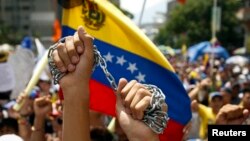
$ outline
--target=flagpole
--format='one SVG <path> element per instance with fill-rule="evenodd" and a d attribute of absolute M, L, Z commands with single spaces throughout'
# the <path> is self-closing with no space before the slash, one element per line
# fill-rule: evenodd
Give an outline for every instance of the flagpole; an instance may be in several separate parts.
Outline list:
<path fill-rule="evenodd" d="M 216 17 L 217 11 L 216 13 L 217 7 L 217 0 L 213 0 L 212 20 L 212 46 L 211 61 L 212 59 L 211 64 L 211 66 L 210 75 L 212 79 L 212 85 L 214 88 L 215 82 L 215 81 L 213 77 L 215 76 L 213 76 L 214 74 L 213 70 L 214 66 L 214 58 L 215 60 L 214 49 L 217 38 L 216 40 L 216 21 L 217 23 L 216 19 L 217 21 Z"/>
<path fill-rule="evenodd" d="M 143 5 L 140 16 L 138 24 L 139 28 L 141 27 L 142 19 L 143 16 L 146 3 L 147 0 L 144 0 Z"/>
<path fill-rule="evenodd" d="M 215 15 L 214 15 L 213 16 L 212 21 L 213 19 L 212 24 L 212 37 L 213 39 L 216 38 L 216 19 Z M 213 13 L 214 14 L 216 14 L 217 13 L 213 11 L 217 11 L 216 10 L 217 6 L 217 0 L 214 0 L 213 3 L 213 10 L 212 9 Z"/>

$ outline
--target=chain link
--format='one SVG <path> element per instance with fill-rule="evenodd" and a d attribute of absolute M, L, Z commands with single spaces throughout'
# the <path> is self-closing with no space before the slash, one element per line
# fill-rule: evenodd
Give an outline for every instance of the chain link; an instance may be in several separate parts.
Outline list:
<path fill-rule="evenodd" d="M 167 112 L 164 112 L 162 109 L 165 102 L 165 96 L 161 90 L 157 87 L 155 85 L 143 84 L 152 94 L 152 98 L 150 102 L 150 106 L 145 110 L 143 119 L 142 120 L 145 124 L 151 128 L 155 133 L 159 134 L 163 133 L 164 130 L 167 124 L 169 118 Z M 101 55 L 96 46 L 94 46 L 94 58 L 93 71 L 95 70 L 96 66 L 100 65 L 100 66 L 103 71 L 113 90 L 116 91 L 117 89 L 117 83 L 116 83 L 114 78 L 107 68 L 107 64 L 105 60 Z M 61 40 L 49 48 L 48 58 L 49 62 L 49 66 L 52 76 L 53 76 L 54 84 L 58 84 L 60 79 L 65 75 L 66 75 L 66 73 L 62 73 L 56 66 L 53 59 L 53 53 L 56 49 L 59 44 L 65 42 L 65 38 L 62 38 Z"/>
<path fill-rule="evenodd" d="M 107 68 L 107 64 L 105 60 L 101 55 L 99 51 L 98 51 L 96 46 L 94 46 L 94 55 L 95 57 L 94 62 L 96 65 L 100 65 L 101 68 L 106 76 L 106 77 L 110 84 L 113 90 L 116 91 L 117 89 L 117 83 L 116 83 L 114 78 L 108 70 Z"/>
<path fill-rule="evenodd" d="M 48 53 L 48 62 L 49 68 L 53 78 L 54 84 L 59 84 L 59 80 L 64 76 L 67 74 L 65 73 L 63 73 L 57 68 L 55 62 L 54 64 L 53 55 L 54 50 L 56 50 L 58 45 L 61 43 L 64 43 L 66 38 L 63 38 L 61 39 L 55 44 L 50 47 Z"/>
<path fill-rule="evenodd" d="M 169 119 L 168 116 L 167 112 L 163 111 L 163 107 L 165 102 L 165 96 L 161 90 L 157 86 L 148 84 L 142 84 L 152 93 L 152 97 L 150 102 L 150 106 L 145 110 L 143 119 L 142 120 L 145 124 L 149 126 L 153 131 L 159 134 L 163 132 L 166 126 Z"/>

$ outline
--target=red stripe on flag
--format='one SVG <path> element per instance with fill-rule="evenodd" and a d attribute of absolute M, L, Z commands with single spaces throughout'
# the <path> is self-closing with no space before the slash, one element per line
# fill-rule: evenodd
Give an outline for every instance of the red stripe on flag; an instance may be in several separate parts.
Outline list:
<path fill-rule="evenodd" d="M 103 83 L 98 82 L 95 80 L 91 79 L 90 82 L 90 109 L 103 113 L 113 116 L 115 116 L 115 109 L 116 99 L 115 95 L 113 91 L 110 87 L 107 86 L 102 84 Z M 62 101 L 64 99 L 63 94 L 63 92 L 61 88 L 60 87 L 59 93 L 59 97 Z"/>
<path fill-rule="evenodd" d="M 114 93 L 112 89 L 109 87 L 95 80 L 91 79 L 90 82 L 90 108 L 93 110 L 113 116 L 116 116 L 115 110 L 116 98 Z M 168 122 L 167 127 L 164 132 L 163 134 L 159 135 L 160 141 L 182 141 L 183 135 L 183 130 L 184 126 L 175 121 L 171 119 Z M 63 99 L 63 95 L 61 90 L 60 88 L 59 96 L 62 100 Z"/>
<path fill-rule="evenodd" d="M 109 87 L 95 80 L 91 79 L 90 84 L 90 108 L 96 111 L 97 111 L 108 114 L 109 115 L 115 116 L 115 110 L 116 98 L 114 93 L 112 89 Z"/>

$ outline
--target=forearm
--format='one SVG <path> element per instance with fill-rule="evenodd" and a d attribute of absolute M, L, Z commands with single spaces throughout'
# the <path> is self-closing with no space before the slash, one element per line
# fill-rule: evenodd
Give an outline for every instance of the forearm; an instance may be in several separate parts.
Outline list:
<path fill-rule="evenodd" d="M 158 135 L 154 135 L 149 137 L 147 136 L 146 138 L 146 134 L 144 139 L 140 138 L 132 137 L 128 137 L 129 141 L 159 141 L 159 136 Z"/>
<path fill-rule="evenodd" d="M 80 86 L 77 86 L 69 88 L 63 88 L 64 97 L 63 126 L 63 140 L 66 141 L 90 141 L 89 117 L 89 89 L 88 85 L 85 85 L 85 86 L 81 84 Z"/>
<path fill-rule="evenodd" d="M 19 136 L 23 138 L 23 140 L 28 141 L 30 140 L 31 134 L 31 127 L 26 118 L 22 117 L 21 116 L 18 120 L 19 135 Z"/>
<path fill-rule="evenodd" d="M 140 132 L 139 133 L 137 128 L 132 128 L 134 129 L 126 130 L 126 132 L 125 132 L 129 141 L 159 141 L 159 135 L 154 132 L 150 129 L 145 133 L 147 134 L 141 134 L 141 132 L 144 132 L 142 128 Z M 147 126 L 146 128 L 148 128 Z"/>
<path fill-rule="evenodd" d="M 191 101 L 195 99 L 197 96 L 200 90 L 201 85 L 200 87 L 199 83 L 193 90 L 188 93 L 189 97 L 190 97 Z"/>
<path fill-rule="evenodd" d="M 47 140 L 45 138 L 45 126 L 44 128 L 45 122 L 45 116 L 38 116 L 36 115 L 35 117 L 34 124 L 32 128 L 31 141 L 43 141 Z"/>

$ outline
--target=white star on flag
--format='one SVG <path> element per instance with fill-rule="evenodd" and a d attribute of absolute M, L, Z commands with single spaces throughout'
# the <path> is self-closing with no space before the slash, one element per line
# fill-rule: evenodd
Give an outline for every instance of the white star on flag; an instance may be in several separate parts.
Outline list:
<path fill-rule="evenodd" d="M 145 82 L 145 79 L 146 75 L 141 73 L 140 71 L 139 74 L 136 76 L 134 77 L 140 82 Z"/>
<path fill-rule="evenodd" d="M 112 58 L 115 56 L 111 55 L 111 53 L 109 51 L 107 55 L 104 55 L 104 57 L 107 62 L 111 62 L 112 64 Z"/>
<path fill-rule="evenodd" d="M 122 57 L 117 57 L 117 61 L 116 64 L 120 64 L 122 67 L 124 63 L 127 62 L 124 58 L 124 56 L 120 56 Z"/>
<path fill-rule="evenodd" d="M 129 67 L 126 69 L 128 70 L 132 71 L 130 72 L 132 73 L 137 70 L 139 69 L 136 67 L 136 63 L 131 64 L 133 63 L 129 63 Z"/>

